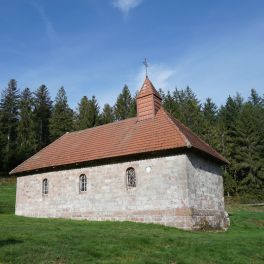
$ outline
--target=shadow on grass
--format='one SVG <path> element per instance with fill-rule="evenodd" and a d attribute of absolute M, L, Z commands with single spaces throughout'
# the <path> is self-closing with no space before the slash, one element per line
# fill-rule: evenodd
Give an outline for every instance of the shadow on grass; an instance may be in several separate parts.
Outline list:
<path fill-rule="evenodd" d="M 14 214 L 15 210 L 15 208 L 11 208 L 7 206 L 5 207 L 1 207 L 0 205 L 0 214 Z"/>
<path fill-rule="evenodd" d="M 4 240 L 0 240 L 0 248 L 5 246 L 21 243 L 23 243 L 23 241 L 11 238 Z"/>

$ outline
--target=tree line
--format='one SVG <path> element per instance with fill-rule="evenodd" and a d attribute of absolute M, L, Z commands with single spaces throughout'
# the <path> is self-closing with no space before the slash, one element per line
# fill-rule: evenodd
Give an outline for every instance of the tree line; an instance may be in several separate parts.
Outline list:
<path fill-rule="evenodd" d="M 264 96 L 259 95 L 253 88 L 247 99 L 242 98 L 240 94 L 227 98 L 225 104 L 219 107 L 215 104 L 211 98 L 207 98 L 202 104 L 190 87 L 182 89 L 176 88 L 172 91 L 164 92 L 161 88 L 159 91 L 162 97 L 164 108 L 197 134 L 229 160 L 230 165 L 223 168 L 225 193 L 229 195 L 239 195 L 250 194 L 259 199 L 263 198 L 264 176 Z M 2 91 L 0 102 L 0 172 L 7 172 L 39 150 L 67 132 L 88 128 L 136 116 L 136 96 L 131 95 L 129 88 L 125 85 L 113 106 L 106 103 L 101 110 L 95 96 L 89 97 L 83 96 L 74 111 L 69 105 L 64 87 L 59 89 L 53 103 L 46 85 L 42 85 L 33 92 L 28 87 L 21 91 L 18 89 L 16 80 L 10 79 L 7 88 Z"/>

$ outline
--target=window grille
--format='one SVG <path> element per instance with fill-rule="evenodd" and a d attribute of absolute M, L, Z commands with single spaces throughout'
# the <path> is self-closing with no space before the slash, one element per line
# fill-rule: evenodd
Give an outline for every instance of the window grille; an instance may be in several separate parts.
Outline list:
<path fill-rule="evenodd" d="M 130 187 L 136 187 L 136 178 L 135 169 L 131 167 L 126 170 L 127 180 L 127 186 Z"/>
<path fill-rule="evenodd" d="M 80 192 L 86 192 L 87 190 L 87 179 L 86 175 L 82 174 L 81 176 L 80 174 Z"/>
<path fill-rule="evenodd" d="M 44 179 L 42 185 L 42 191 L 43 195 L 47 195 L 48 193 L 48 180 L 46 179 Z"/>

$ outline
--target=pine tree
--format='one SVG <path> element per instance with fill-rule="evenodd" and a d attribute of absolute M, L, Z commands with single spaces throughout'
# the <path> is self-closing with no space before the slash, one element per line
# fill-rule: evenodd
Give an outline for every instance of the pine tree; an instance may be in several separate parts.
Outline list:
<path fill-rule="evenodd" d="M 95 96 L 92 96 L 92 99 L 89 100 L 88 113 L 88 127 L 92 127 L 96 126 L 100 124 L 100 108 L 98 104 L 97 100 Z"/>
<path fill-rule="evenodd" d="M 6 138 L 3 132 L 2 127 L 3 126 L 2 121 L 2 111 L 0 108 L 0 172 L 5 170 L 4 165 L 4 158 L 5 141 Z"/>
<path fill-rule="evenodd" d="M 133 98 L 132 96 L 131 106 L 130 104 L 130 109 L 128 117 L 130 118 L 131 117 L 135 117 L 137 114 L 137 105 L 136 101 L 137 93 Z"/>
<path fill-rule="evenodd" d="M 35 95 L 35 107 L 34 112 L 36 127 L 36 131 L 38 144 L 37 149 L 40 149 L 46 146 L 50 141 L 49 124 L 49 120 L 51 116 L 52 106 L 52 102 L 49 93 L 48 89 L 45 85 L 41 85 L 37 90 L 34 95 Z"/>
<path fill-rule="evenodd" d="M 88 96 L 83 96 L 79 104 L 78 105 L 78 110 L 77 119 L 76 124 L 77 122 L 77 128 L 78 130 L 85 129 L 89 127 L 89 101 L 87 97 Z"/>
<path fill-rule="evenodd" d="M 18 103 L 19 93 L 16 80 L 12 79 L 8 82 L 8 87 L 3 91 L 1 95 L 0 108 L 0 124 L 1 136 L 0 141 L 1 145 L 0 148 L 2 161 L 1 161 L 3 169 L 7 171 L 17 164 L 17 147 L 16 143 L 17 139 L 18 115 Z"/>
<path fill-rule="evenodd" d="M 203 115 L 203 123 L 204 125 L 203 130 L 201 136 L 206 142 L 218 150 L 220 150 L 221 146 L 221 142 L 219 139 L 221 132 L 220 126 L 219 125 L 217 121 L 217 117 L 218 109 L 216 105 L 212 100 L 211 98 L 207 98 L 205 104 L 204 102 L 202 111 Z"/>
<path fill-rule="evenodd" d="M 232 165 L 236 173 L 236 179 L 239 192 L 251 192 L 260 193 L 264 186 L 264 139 L 262 135 L 263 128 L 264 124 L 264 112 L 261 114 L 255 106 L 247 102 L 242 108 L 239 116 L 237 120 L 236 125 L 233 131 L 233 163 Z"/>
<path fill-rule="evenodd" d="M 202 130 L 203 132 L 204 126 L 203 117 L 201 109 L 201 105 L 199 101 L 194 93 L 191 89 L 191 88 L 187 86 L 188 87 L 184 90 L 180 90 L 176 89 L 173 93 L 173 97 L 176 104 L 174 107 L 174 114 L 176 118 L 177 118 L 193 131 L 199 135 L 202 135 Z"/>
<path fill-rule="evenodd" d="M 163 103 L 166 97 L 166 95 L 162 88 L 159 88 L 158 91 L 162 99 L 162 101 Z"/>
<path fill-rule="evenodd" d="M 122 120 L 133 116 L 135 106 L 133 106 L 133 101 L 131 95 L 131 94 L 127 85 L 125 85 L 118 97 L 114 107 L 115 119 L 118 120 Z"/>
<path fill-rule="evenodd" d="M 171 114 L 175 117 L 179 119 L 180 117 L 179 103 L 176 102 L 176 98 L 173 96 L 172 96 L 170 91 L 166 92 L 168 93 L 162 95 L 163 100 L 162 100 L 164 108 Z M 176 88 L 175 93 L 179 92 L 178 91 Z"/>
<path fill-rule="evenodd" d="M 18 135 L 18 153 L 20 161 L 23 161 L 35 152 L 37 148 L 37 140 L 35 130 L 34 116 L 33 112 L 34 106 L 34 99 L 32 94 L 29 88 L 25 88 L 22 92 L 20 97 L 19 104 L 19 112 Z"/>
<path fill-rule="evenodd" d="M 215 123 L 217 119 L 217 110 L 218 110 L 216 105 L 212 100 L 211 98 L 207 98 L 206 101 L 203 106 L 203 114 L 206 120 L 211 124 Z"/>
<path fill-rule="evenodd" d="M 69 107 L 65 90 L 63 86 L 58 90 L 58 92 L 55 101 L 54 107 L 53 107 L 50 120 L 50 136 L 52 141 L 56 139 L 65 133 L 73 130 L 73 110 Z"/>
<path fill-rule="evenodd" d="M 264 101 L 262 97 L 261 99 L 261 95 L 260 97 L 255 89 L 251 89 L 251 94 L 249 98 L 249 102 L 255 106 L 257 105 L 264 106 Z"/>
<path fill-rule="evenodd" d="M 114 116 L 113 109 L 109 104 L 105 104 L 102 111 L 101 116 L 101 124 L 103 124 L 112 123 L 114 120 Z"/>
<path fill-rule="evenodd" d="M 228 97 L 226 103 L 224 107 L 222 106 L 220 109 L 219 116 L 220 120 L 224 123 L 227 130 L 233 128 L 234 123 L 236 120 L 242 107 L 243 103 L 243 99 L 238 93 L 236 96 L 232 98 L 231 96 Z"/>
<path fill-rule="evenodd" d="M 239 190 L 238 189 L 238 179 L 239 177 L 235 167 L 236 162 L 234 157 L 235 153 L 235 148 L 236 144 L 234 139 L 235 139 L 234 131 L 236 127 L 237 120 L 240 114 L 243 103 L 243 98 L 238 94 L 233 98 L 230 96 L 228 97 L 225 106 L 221 106 L 219 113 L 219 119 L 220 133 L 219 137 L 220 141 L 220 145 L 219 149 L 222 154 L 231 164 L 226 168 L 224 175 L 224 180 L 225 192 L 231 194 L 238 194 Z"/>
<path fill-rule="evenodd" d="M 92 96 L 92 99 L 89 100 L 86 96 L 84 96 L 78 106 L 77 126 L 79 130 L 80 129 L 90 128 L 96 126 L 100 124 L 100 109 L 97 100 L 95 96 Z"/>
<path fill-rule="evenodd" d="M 221 152 L 228 160 L 232 158 L 232 154 L 233 146 L 232 148 L 233 135 L 232 133 L 235 127 L 236 122 L 241 110 L 243 103 L 243 99 L 238 93 L 236 96 L 232 98 L 231 96 L 228 97 L 225 106 L 220 107 L 219 116 L 219 123 L 222 131 L 220 136 L 221 140 L 221 144 L 220 148 Z"/>

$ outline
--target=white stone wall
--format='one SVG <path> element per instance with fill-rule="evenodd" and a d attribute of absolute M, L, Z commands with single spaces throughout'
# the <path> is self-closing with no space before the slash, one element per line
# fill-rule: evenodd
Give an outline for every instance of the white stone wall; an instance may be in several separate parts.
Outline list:
<path fill-rule="evenodd" d="M 95 220 L 117 220 L 122 221 L 126 220 L 157 223 L 181 228 L 190 229 L 200 220 L 192 216 L 194 209 L 215 210 L 215 214 L 223 210 L 222 177 L 214 172 L 208 174 L 200 171 L 193 164 L 197 161 L 193 156 L 191 162 L 188 156 L 183 154 L 173 156 L 157 158 L 91 167 L 43 173 L 20 177 L 17 180 L 16 215 L 39 217 L 50 217 L 71 218 Z M 126 170 L 129 166 L 136 170 L 137 182 L 137 187 L 128 189 L 126 183 Z M 79 177 L 82 173 L 87 176 L 87 192 L 79 193 Z M 47 196 L 42 195 L 42 181 L 47 177 L 49 184 L 49 192 Z M 197 159 L 198 163 L 205 166 L 204 161 Z M 146 167 L 151 167 L 151 172 L 147 172 Z M 219 193 L 211 199 L 215 193 Z"/>
<path fill-rule="evenodd" d="M 187 161 L 187 166 L 189 201 L 189 205 L 192 210 L 193 220 L 193 224 L 194 228 L 200 228 L 202 225 L 205 228 L 226 228 L 226 219 L 224 205 L 224 199 L 223 180 L 221 168 L 219 165 L 207 159 L 200 157 L 195 154 L 189 154 Z"/>
<path fill-rule="evenodd" d="M 18 215 L 41 217 L 63 217 L 96 220 L 128 220 L 159 223 L 188 228 L 190 219 L 185 216 L 189 214 L 188 207 L 186 165 L 187 155 L 177 155 L 173 156 L 114 164 L 61 171 L 50 172 L 28 176 L 19 177 L 17 181 L 17 190 L 16 213 Z M 137 179 L 137 187 L 128 189 L 126 185 L 126 168 L 131 167 L 135 168 Z M 87 177 L 87 192 L 83 193 L 79 193 L 79 176 L 84 173 Z M 46 197 L 42 195 L 42 182 L 46 177 L 49 182 L 49 193 Z M 146 167 L 151 167 L 151 172 L 146 172 Z"/>

